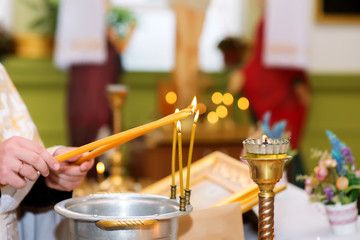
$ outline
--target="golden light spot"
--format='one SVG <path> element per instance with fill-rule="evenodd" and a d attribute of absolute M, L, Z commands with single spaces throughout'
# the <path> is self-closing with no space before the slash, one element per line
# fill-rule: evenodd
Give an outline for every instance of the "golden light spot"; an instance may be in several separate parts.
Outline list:
<path fill-rule="evenodd" d="M 215 104 L 219 104 L 223 101 L 223 97 L 221 93 L 220 92 L 216 92 L 212 94 L 212 102 Z"/>
<path fill-rule="evenodd" d="M 103 174 L 105 170 L 105 166 L 103 162 L 98 162 L 96 165 L 96 169 L 97 173 L 102 174 Z"/>
<path fill-rule="evenodd" d="M 242 110 L 247 110 L 249 107 L 249 100 L 245 97 L 241 97 L 240 99 L 239 97 L 238 104 L 237 102 L 239 108 Z"/>
<path fill-rule="evenodd" d="M 223 103 L 228 106 L 232 104 L 233 104 L 234 99 L 232 95 L 233 94 L 227 93 L 226 92 L 223 96 Z"/>
<path fill-rule="evenodd" d="M 197 107 L 199 111 L 199 112 L 200 115 L 204 114 L 207 110 L 207 109 L 206 105 L 202 103 L 198 103 Z"/>
<path fill-rule="evenodd" d="M 174 104 L 177 100 L 177 96 L 175 92 L 171 91 L 167 93 L 165 97 L 167 103 L 172 104 Z"/>
<path fill-rule="evenodd" d="M 217 112 L 212 111 L 208 113 L 207 118 L 209 122 L 213 124 L 217 123 L 219 118 L 217 114 L 215 113 Z"/>
<path fill-rule="evenodd" d="M 228 115 L 228 111 L 226 107 L 223 105 L 221 105 L 217 107 L 216 110 L 216 114 L 217 114 L 219 118 L 224 118 Z"/>

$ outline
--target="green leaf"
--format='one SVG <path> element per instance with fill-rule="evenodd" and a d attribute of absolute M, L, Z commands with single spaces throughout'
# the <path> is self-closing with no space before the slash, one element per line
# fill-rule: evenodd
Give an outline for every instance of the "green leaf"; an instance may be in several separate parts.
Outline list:
<path fill-rule="evenodd" d="M 344 190 L 345 194 L 347 194 L 351 191 L 355 189 L 359 189 L 360 191 L 360 185 L 352 185 L 354 186 L 350 186 L 345 189 Z"/>

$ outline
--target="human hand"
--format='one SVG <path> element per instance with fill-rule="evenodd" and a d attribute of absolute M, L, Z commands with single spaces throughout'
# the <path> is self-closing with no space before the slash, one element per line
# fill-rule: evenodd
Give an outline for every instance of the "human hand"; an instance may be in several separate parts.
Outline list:
<path fill-rule="evenodd" d="M 81 184 L 87 173 L 94 165 L 94 159 L 89 160 L 84 162 L 79 165 L 74 165 L 70 163 L 77 161 L 81 156 L 81 155 L 74 157 L 60 163 L 60 169 L 55 171 L 51 170 L 49 176 L 45 178 L 45 182 L 48 187 L 51 188 L 62 191 L 70 191 L 77 187 Z M 74 149 L 74 147 L 64 147 L 56 150 L 53 156 L 56 156 L 64 153 Z"/>
<path fill-rule="evenodd" d="M 0 143 L 0 185 L 9 185 L 18 189 L 26 187 L 26 182 L 24 178 L 34 181 L 36 180 L 40 173 L 45 177 L 49 175 L 49 170 L 56 170 L 60 168 L 59 164 L 53 156 L 51 156 L 44 147 L 28 139 L 17 136 L 13 136 Z"/>

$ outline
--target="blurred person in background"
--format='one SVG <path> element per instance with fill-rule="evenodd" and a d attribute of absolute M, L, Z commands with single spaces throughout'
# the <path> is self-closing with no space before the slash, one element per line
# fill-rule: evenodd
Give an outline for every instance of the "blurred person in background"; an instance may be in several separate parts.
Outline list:
<path fill-rule="evenodd" d="M 308 73 L 302 68 L 287 66 L 270 66 L 264 63 L 265 46 L 266 18 L 263 16 L 259 22 L 253 47 L 252 52 L 244 65 L 232 73 L 228 86 L 228 90 L 233 93 L 237 93 L 241 92 L 249 100 L 251 114 L 254 124 L 261 120 L 266 112 L 270 111 L 272 115 L 270 125 L 285 119 L 287 122 L 287 130 L 291 135 L 291 147 L 294 151 L 300 149 L 301 143 L 301 138 L 306 121 L 307 113 L 310 106 L 310 85 Z M 298 153 L 292 161 L 288 169 L 289 181 L 295 183 L 295 175 L 303 172 L 303 167 Z M 261 1 L 261 7 L 264 8 L 265 1 Z"/>
<path fill-rule="evenodd" d="M 107 24 L 106 17 L 110 7 L 108 0 L 62 0 L 60 4 L 58 19 L 58 25 L 56 34 L 55 59 L 55 63 L 61 68 L 68 69 L 69 79 L 67 91 L 67 117 L 69 129 L 70 146 L 81 146 L 97 139 L 101 128 L 110 131 L 112 124 L 111 109 L 107 98 L 106 89 L 107 85 L 119 82 L 123 72 L 119 49 L 116 44 L 116 37 Z M 89 177 L 96 177 L 96 171 L 94 167 L 88 174 Z"/>

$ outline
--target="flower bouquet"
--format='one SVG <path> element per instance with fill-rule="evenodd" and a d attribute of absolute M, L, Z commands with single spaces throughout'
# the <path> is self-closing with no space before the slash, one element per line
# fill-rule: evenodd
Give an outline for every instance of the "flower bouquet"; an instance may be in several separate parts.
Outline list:
<path fill-rule="evenodd" d="M 325 205 L 329 219 L 335 233 L 338 234 L 345 234 L 348 232 L 353 232 L 352 229 L 356 230 L 357 211 L 356 203 L 360 192 L 360 171 L 356 169 L 353 156 L 349 147 L 338 139 L 331 131 L 325 131 L 331 144 L 332 148 L 331 152 L 316 150 L 312 150 L 312 158 L 318 159 L 318 165 L 314 168 L 314 172 L 309 176 L 298 176 L 298 180 L 303 180 L 305 184 L 305 190 L 310 196 L 310 201 L 323 203 Z M 346 205 L 348 209 L 340 214 L 335 212 Z M 348 226 L 348 230 L 338 230 L 339 227 L 344 225 Z M 354 221 L 355 223 L 354 227 L 350 227 L 347 225 Z M 350 213 L 350 209 L 354 211 Z M 347 216 L 350 218 L 345 218 Z"/>

